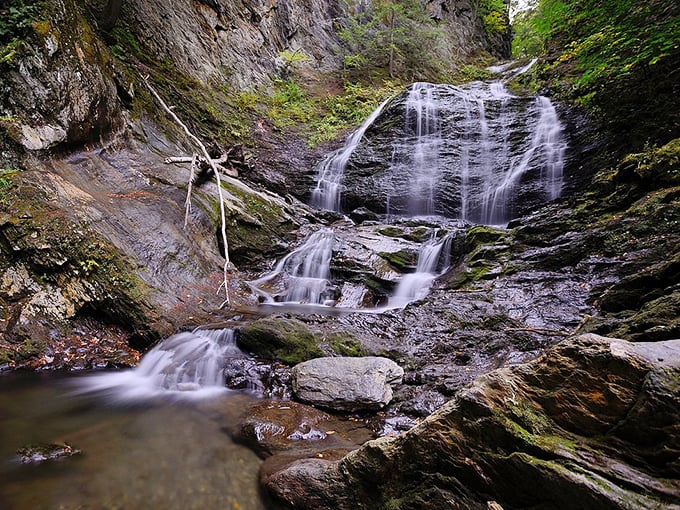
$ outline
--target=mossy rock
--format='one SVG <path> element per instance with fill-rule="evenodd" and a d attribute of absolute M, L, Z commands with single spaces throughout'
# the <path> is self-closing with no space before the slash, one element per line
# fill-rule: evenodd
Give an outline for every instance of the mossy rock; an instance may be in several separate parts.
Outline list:
<path fill-rule="evenodd" d="M 368 355 L 368 353 L 358 340 L 352 336 L 347 334 L 334 333 L 326 336 L 326 341 L 336 354 L 340 356 L 357 357 L 362 357 Z"/>
<path fill-rule="evenodd" d="M 680 185 L 680 138 L 676 138 L 660 148 L 651 149 L 641 153 L 630 154 L 623 159 L 619 166 L 616 176 L 619 180 L 630 180 L 635 176 L 646 184 L 657 188 L 663 186 L 671 186 Z"/>
<path fill-rule="evenodd" d="M 414 250 L 408 249 L 403 249 L 395 252 L 382 252 L 378 253 L 379 256 L 387 261 L 398 270 L 402 272 L 408 272 L 414 269 L 417 263 L 417 254 Z"/>
<path fill-rule="evenodd" d="M 296 320 L 279 318 L 265 318 L 252 323 L 238 331 L 237 338 L 237 344 L 241 349 L 257 356 L 277 360 L 292 365 L 324 355 L 319 346 L 320 335 L 313 333 L 302 323 Z"/>
<path fill-rule="evenodd" d="M 487 244 L 499 242 L 506 240 L 508 236 L 508 231 L 503 229 L 496 228 L 484 225 L 478 225 L 468 229 L 466 232 L 465 241 L 465 245 L 468 249 L 470 251 L 482 244 Z"/>
<path fill-rule="evenodd" d="M 260 357 L 281 361 L 291 366 L 310 359 L 331 355 L 358 357 L 366 356 L 367 352 L 357 338 L 347 333 L 335 333 L 325 334 L 311 330 L 303 323 L 295 319 L 277 318 L 265 318 L 252 323 L 237 331 L 237 344 L 241 349 Z"/>
<path fill-rule="evenodd" d="M 676 291 L 670 294 L 662 296 L 645 304 L 640 311 L 621 322 L 619 326 L 613 331 L 613 335 L 619 338 L 640 342 L 646 341 L 651 342 L 673 339 L 680 337 L 680 291 Z"/>

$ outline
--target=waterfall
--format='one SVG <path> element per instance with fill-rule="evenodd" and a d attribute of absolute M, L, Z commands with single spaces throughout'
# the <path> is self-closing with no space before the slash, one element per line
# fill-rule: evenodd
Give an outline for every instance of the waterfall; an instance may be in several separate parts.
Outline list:
<path fill-rule="evenodd" d="M 535 109 L 538 113 L 538 119 L 533 128 L 533 134 L 530 143 L 524 152 L 513 159 L 501 182 L 487 190 L 485 203 L 489 205 L 483 209 L 482 222 L 490 224 L 507 222 L 508 218 L 509 201 L 512 200 L 513 193 L 524 175 L 533 168 L 539 168 L 539 180 L 542 184 L 544 197 L 549 200 L 553 200 L 559 197 L 562 185 L 562 172 L 566 147 L 562 133 L 562 128 L 555 109 L 549 99 L 543 96 L 538 96 L 535 101 Z"/>
<path fill-rule="evenodd" d="M 436 184 L 440 176 L 439 161 L 439 149 L 442 142 L 439 116 L 437 110 L 437 103 L 434 97 L 432 84 L 426 83 L 416 83 L 411 86 L 406 104 L 406 123 L 408 127 L 413 129 L 415 139 L 411 147 L 412 151 L 410 165 L 413 170 L 412 190 L 409 209 L 411 214 L 416 215 L 422 214 L 429 215 L 434 213 L 434 209 Z"/>
<path fill-rule="evenodd" d="M 344 146 L 326 157 L 318 166 L 316 187 L 312 190 L 311 204 L 316 207 L 333 211 L 340 211 L 341 183 L 345 168 L 353 152 L 359 144 L 366 131 L 378 117 L 389 100 L 382 102 L 378 107 L 360 127 L 349 136 Z"/>
<path fill-rule="evenodd" d="M 246 357 L 236 346 L 233 329 L 220 330 L 198 330 L 176 334 L 162 341 L 144 355 L 137 367 L 133 369 L 94 375 L 80 380 L 80 391 L 88 393 L 104 393 L 115 401 L 138 401 L 158 397 L 176 397 L 199 398 L 213 395 L 225 391 L 223 369 L 230 358 L 242 358 Z"/>
<path fill-rule="evenodd" d="M 387 308 L 400 308 L 413 301 L 424 298 L 427 294 L 434 279 L 450 267 L 451 245 L 453 237 L 449 235 L 444 236 L 440 239 L 437 238 L 437 232 L 435 229 L 430 240 L 423 244 L 419 252 L 415 272 L 404 275 L 400 281 L 394 293 L 389 299 Z"/>
<path fill-rule="evenodd" d="M 566 144 L 555 108 L 547 98 L 540 96 L 531 98 L 513 96 L 501 81 L 490 83 L 475 82 L 462 86 L 414 83 L 403 97 L 404 123 L 402 136 L 394 140 L 389 159 L 384 168 L 371 176 L 382 188 L 368 189 L 362 188 L 362 192 L 386 197 L 384 204 L 389 215 L 437 215 L 486 224 L 503 224 L 508 222 L 527 200 L 537 203 L 559 197 L 562 185 L 562 170 Z M 381 148 L 372 146 L 368 153 L 376 154 Z"/>
<path fill-rule="evenodd" d="M 322 229 L 310 235 L 304 243 L 280 260 L 272 271 L 259 279 L 249 282 L 255 292 L 264 298 L 266 302 L 272 303 L 276 301 L 315 304 L 323 304 L 327 301 L 326 291 L 329 287 L 330 269 L 330 263 L 335 242 L 335 237 L 333 231 L 329 229 Z M 272 293 L 262 289 L 266 284 L 278 280 L 285 287 L 284 291 L 276 300 Z"/>

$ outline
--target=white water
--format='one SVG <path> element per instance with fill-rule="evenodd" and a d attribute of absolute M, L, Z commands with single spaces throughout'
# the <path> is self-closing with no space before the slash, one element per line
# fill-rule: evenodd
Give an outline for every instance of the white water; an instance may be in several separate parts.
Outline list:
<path fill-rule="evenodd" d="M 406 126 L 413 126 L 415 139 L 412 148 L 410 164 L 415 170 L 412 182 L 412 190 L 409 207 L 409 212 L 413 215 L 429 215 L 434 213 L 436 183 L 439 177 L 439 149 L 442 143 L 441 124 L 432 87 L 426 83 L 414 83 L 411 88 L 406 104 Z"/>
<path fill-rule="evenodd" d="M 357 130 L 350 135 L 343 147 L 328 155 L 319 165 L 317 175 L 317 184 L 312 193 L 311 204 L 316 207 L 333 211 L 341 211 L 341 183 L 345 168 L 351 156 L 367 130 L 378 117 L 390 99 L 386 99 Z"/>
<path fill-rule="evenodd" d="M 518 201 L 528 198 L 534 203 L 559 197 L 562 186 L 562 170 L 566 145 L 555 108 L 546 97 L 522 98 L 512 95 L 501 80 L 491 83 L 474 82 L 464 86 L 438 85 L 420 82 L 412 85 L 404 102 L 404 137 L 393 141 L 391 162 L 385 172 L 369 177 L 380 179 L 382 188 L 375 191 L 386 198 L 386 211 L 388 222 L 391 216 L 422 216 L 456 218 L 475 223 L 502 225 L 513 219 Z M 253 289 L 266 303 L 275 305 L 286 304 L 320 308 L 328 305 L 356 309 L 373 297 L 365 286 L 347 282 L 332 282 L 330 269 L 336 238 L 331 228 L 313 233 L 305 242 L 281 260 L 271 272 L 250 283 Z M 343 175 L 351 156 L 362 141 L 367 130 L 383 112 L 386 100 L 372 114 L 348 139 L 344 147 L 328 155 L 319 166 L 316 186 L 312 193 L 312 205 L 325 209 L 340 211 Z M 450 265 L 440 258 L 450 255 L 450 237 L 434 238 L 420 247 L 416 272 L 402 276 L 393 295 L 389 298 L 387 308 L 401 307 L 427 295 L 434 279 Z M 527 70 L 531 64 L 521 69 L 509 71 L 514 76 Z"/>
<path fill-rule="evenodd" d="M 223 371 L 229 358 L 242 358 L 246 356 L 235 345 L 234 332 L 230 328 L 220 330 L 200 330 L 176 334 L 162 341 L 142 357 L 139 365 L 133 369 L 116 372 L 108 372 L 77 380 L 80 393 L 101 393 L 113 401 L 141 401 L 159 397 L 184 398 L 205 398 L 227 391 L 225 387 Z"/>
<path fill-rule="evenodd" d="M 438 214 L 478 223 L 500 225 L 508 222 L 514 216 L 520 194 L 528 191 L 520 187 L 525 176 L 531 175 L 531 182 L 540 181 L 538 193 L 546 201 L 558 198 L 562 187 L 562 172 L 566 144 L 555 108 L 547 98 L 540 96 L 533 99 L 520 98 L 511 94 L 501 81 L 490 83 L 475 82 L 461 87 L 423 83 L 413 83 L 405 103 L 405 138 L 394 141 L 392 161 L 383 178 L 389 200 L 387 214 L 398 213 L 411 215 Z"/>
<path fill-rule="evenodd" d="M 400 308 L 405 306 L 410 302 L 424 298 L 428 293 L 432 283 L 436 277 L 446 271 L 450 266 L 451 245 L 452 237 L 447 235 L 438 240 L 435 231 L 431 239 L 422 246 L 418 255 L 416 271 L 403 276 L 393 294 L 389 299 L 387 308 Z"/>
<path fill-rule="evenodd" d="M 271 272 L 256 280 L 250 282 L 251 287 L 258 294 L 264 298 L 266 303 L 283 302 L 318 304 L 325 304 L 326 299 L 324 293 L 329 286 L 330 270 L 330 264 L 335 243 L 335 237 L 331 229 L 323 229 L 311 234 L 304 243 L 281 260 Z M 266 284 L 278 279 L 284 288 L 276 300 L 274 297 L 275 292 L 263 290 Z"/>
<path fill-rule="evenodd" d="M 536 109 L 539 114 L 538 120 L 533 130 L 533 136 L 529 145 L 523 154 L 511 160 L 509 168 L 505 172 L 503 180 L 495 186 L 489 186 L 484 195 L 484 204 L 482 217 L 485 223 L 491 224 L 504 222 L 508 220 L 507 208 L 516 188 L 520 185 L 522 177 L 529 171 L 537 166 L 540 170 L 540 179 L 545 197 L 549 200 L 553 200 L 559 197 L 562 186 L 562 173 L 566 148 L 562 132 L 562 128 L 555 109 L 549 99 L 539 95 L 536 99 Z"/>

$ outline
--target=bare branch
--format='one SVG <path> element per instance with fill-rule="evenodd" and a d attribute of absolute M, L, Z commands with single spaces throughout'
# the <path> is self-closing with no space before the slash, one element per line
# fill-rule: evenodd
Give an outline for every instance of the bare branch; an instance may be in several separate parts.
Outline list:
<path fill-rule="evenodd" d="M 228 273 L 231 265 L 229 257 L 228 244 L 226 232 L 226 219 L 225 206 L 221 182 L 220 171 L 209 154 L 204 144 L 196 137 L 163 100 L 151 85 L 148 80 L 148 76 L 142 76 L 142 79 L 151 93 L 161 106 L 183 130 L 188 137 L 201 151 L 205 159 L 211 167 L 214 173 L 217 183 L 220 207 L 221 233 L 224 249 L 225 263 L 223 268 L 224 280 L 222 285 L 224 285 L 226 298 L 224 304 L 229 304 Z"/>

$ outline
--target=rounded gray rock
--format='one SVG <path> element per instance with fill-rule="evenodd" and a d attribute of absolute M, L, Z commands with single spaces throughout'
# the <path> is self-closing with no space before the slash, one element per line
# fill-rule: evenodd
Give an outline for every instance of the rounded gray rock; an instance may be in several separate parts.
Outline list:
<path fill-rule="evenodd" d="M 292 370 L 292 385 L 295 395 L 301 401 L 329 409 L 342 411 L 375 410 L 382 408 L 391 401 L 393 393 L 391 385 L 401 383 L 404 372 L 396 363 L 386 358 L 378 357 L 328 357 L 313 359 L 296 365 Z"/>

